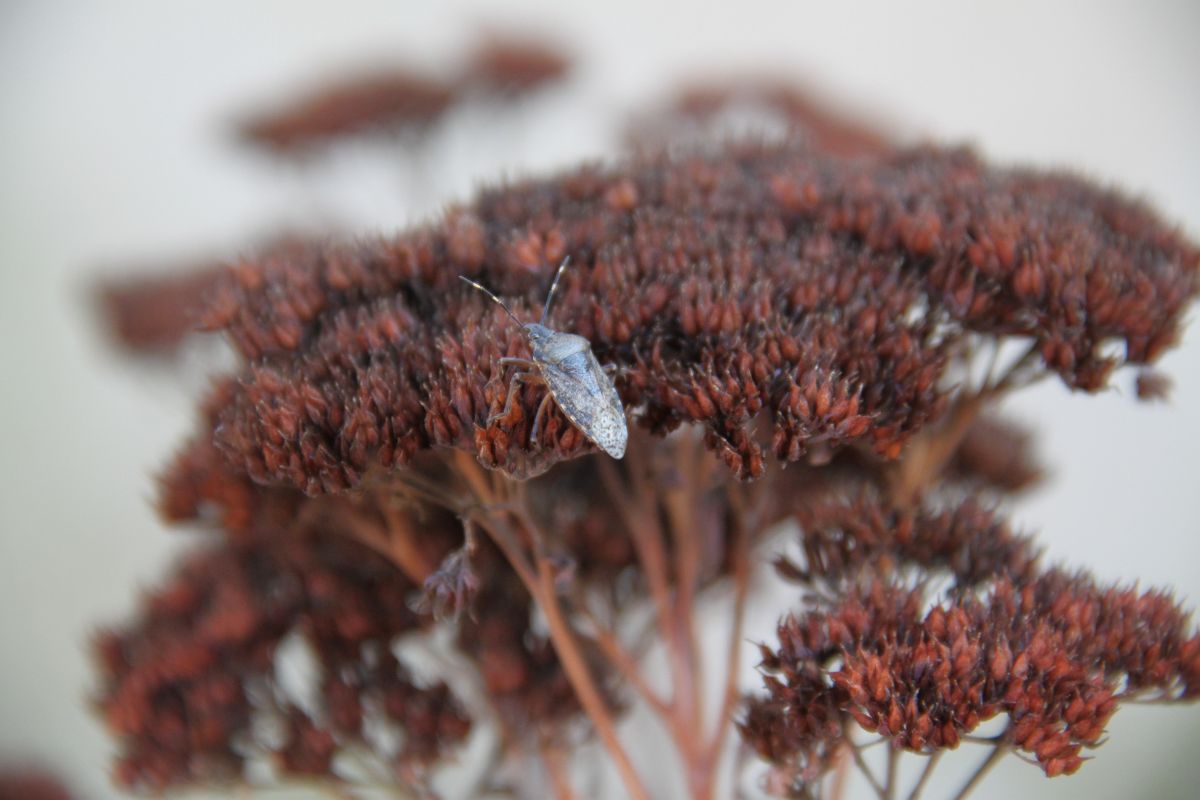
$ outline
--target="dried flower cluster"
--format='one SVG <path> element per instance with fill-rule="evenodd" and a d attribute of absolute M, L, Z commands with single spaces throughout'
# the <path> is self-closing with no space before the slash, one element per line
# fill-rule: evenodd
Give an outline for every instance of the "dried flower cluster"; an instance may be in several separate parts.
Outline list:
<path fill-rule="evenodd" d="M 127 279 L 101 285 L 100 294 L 106 319 L 111 322 L 111 335 L 121 346 L 133 351 L 170 352 L 197 326 L 202 308 L 201 298 L 214 287 L 224 273 L 223 265 L 201 265 L 195 268 L 182 270 L 179 276 Z"/>
<path fill-rule="evenodd" d="M 809 147 L 836 155 L 876 155 L 893 149 L 894 143 L 878 129 L 823 102 L 814 92 L 802 88 L 786 78 L 761 76 L 698 82 L 680 88 L 666 105 L 636 119 L 627 132 L 626 139 L 635 148 L 649 151 L 688 144 L 719 141 L 726 128 L 751 125 L 766 136 L 773 128 L 782 127 L 791 141 L 803 142 Z"/>
<path fill-rule="evenodd" d="M 367 716 L 380 712 L 404 737 L 393 759 L 397 765 L 423 762 L 466 735 L 470 725 L 445 685 L 417 686 L 389 649 L 395 637 L 420 629 L 423 623 L 408 607 L 412 587 L 390 562 L 348 537 L 291 530 L 245 537 L 189 557 L 164 588 L 145 597 L 145 616 L 132 632 L 108 632 L 97 641 L 97 652 L 110 679 L 99 702 L 110 728 L 123 738 L 125 752 L 114 773 L 123 786 L 157 791 L 178 783 L 240 778 L 244 762 L 271 753 L 282 773 L 327 775 L 336 754 L 367 737 Z M 313 651 L 322 672 L 318 709 L 306 708 L 286 696 L 276 677 L 276 656 L 282 642 L 298 634 Z M 254 725 L 269 719 L 283 730 L 266 737 Z"/>
<path fill-rule="evenodd" d="M 908 439 L 945 409 L 944 371 L 972 336 L 1030 338 L 1046 366 L 1080 389 L 1098 390 L 1116 365 L 1151 361 L 1174 339 L 1180 311 L 1197 290 L 1196 250 L 1137 205 L 1068 177 L 990 170 L 966 152 L 925 149 L 854 162 L 784 146 L 737 148 L 690 158 L 639 161 L 606 172 L 590 169 L 486 193 L 436 227 L 372 244 L 313 248 L 301 258 L 270 258 L 237 266 L 217 296 L 206 323 L 227 331 L 248 363 L 247 372 L 219 416 L 218 443 L 256 481 L 291 485 L 312 493 L 352 487 L 374 462 L 388 468 L 408 463 L 419 450 L 448 445 L 472 451 L 484 465 L 524 475 L 591 448 L 557 413 L 536 442 L 527 441 L 539 394 L 528 388 L 508 419 L 494 419 L 508 401 L 500 357 L 529 357 L 519 332 L 504 315 L 455 281 L 459 273 L 479 278 L 532 317 L 554 267 L 568 254 L 578 266 L 566 275 L 556 315 L 590 340 L 599 358 L 622 368 L 617 384 L 627 405 L 658 432 L 697 422 L 739 477 L 759 477 L 764 469 L 763 446 L 749 426 L 764 411 L 775 455 L 787 462 L 852 441 L 894 458 Z"/>
<path fill-rule="evenodd" d="M 894 747 L 925 753 L 955 747 L 984 721 L 1004 713 L 1010 722 L 994 744 L 1029 752 L 1050 776 L 1074 772 L 1082 763 L 1081 748 L 1099 744 L 1106 722 L 1122 699 L 1191 699 L 1200 694 L 1200 639 L 1171 597 L 1158 592 L 1099 586 L 1086 574 L 1039 568 L 1030 540 L 1011 534 L 1002 522 L 970 501 L 943 512 L 898 513 L 872 496 L 806 509 L 802 523 L 803 567 L 782 561 L 784 575 L 805 586 L 834 594 L 803 614 L 789 616 L 780 624 L 778 649 L 763 648 L 767 696 L 751 700 L 742 728 L 747 740 L 781 771 L 775 778 L 798 793 L 829 766 L 830 757 L 846 744 L 850 722 L 891 742 Z M 928 580 L 941 572 L 950 576 L 944 598 L 931 597 Z"/>
<path fill-rule="evenodd" d="M 993 750 L 1029 753 L 1051 775 L 1075 771 L 1122 700 L 1192 700 L 1200 687 L 1200 638 L 1168 595 L 1097 585 L 1087 574 L 1042 568 L 1030 538 L 1014 534 L 989 506 L 1038 480 L 1027 433 L 988 414 L 996 398 L 1046 374 L 1093 392 L 1121 365 L 1150 365 L 1176 339 L 1181 318 L 1200 289 L 1200 251 L 1143 206 L 1068 175 L 994 169 L 966 150 L 895 147 L 867 127 L 828 113 L 788 86 L 732 86 L 682 102 L 655 123 L 665 129 L 749 99 L 776 109 L 802 132 L 775 144 L 724 144 L 639 157 L 490 189 L 426 227 L 351 244 L 288 240 L 172 296 L 190 308 L 206 290 L 203 325 L 226 334 L 240 360 L 204 400 L 198 433 L 161 476 L 160 508 L 168 521 L 208 526 L 219 534 L 146 599 L 143 617 L 98 639 L 103 681 L 96 701 L 122 745 L 119 782 L 151 791 L 197 782 L 252 782 L 250 766 L 270 759 L 277 777 L 312 775 L 342 788 L 355 780 L 343 761 L 368 752 L 394 783 L 429 792 L 429 774 L 474 731 L 493 729 L 501 743 L 478 790 L 572 797 L 571 757 L 581 729 L 594 734 L 612 759 L 629 797 L 651 796 L 614 722 L 638 702 L 658 716 L 676 747 L 689 796 L 711 799 L 732 723 L 770 768 L 769 790 L 814 797 L 828 772 L 858 750 L 854 729 L 878 735 L 896 752 L 937 753 L 968 740 L 986 719 L 1007 717 Z M 496 291 L 523 318 L 537 319 L 553 269 L 570 256 L 550 324 L 585 336 L 614 378 L 633 425 L 625 461 L 602 457 L 556 407 L 531 441 L 542 386 L 513 384 L 500 359 L 530 356 L 520 330 L 501 310 L 456 279 L 467 274 Z M 753 567 L 783 521 L 799 527 L 799 559 L 778 558 L 777 571 L 803 588 L 774 645 L 762 645 L 765 693 L 739 697 L 736 656 Z M 276 144 L 333 136 L 385 118 L 399 105 L 374 100 L 312 105 L 285 124 Z M 732 618 L 723 695 L 705 698 L 698 596 L 728 585 Z M 522 89 L 557 73 L 548 60 L 500 46 L 467 71 Z M 303 640 L 320 668 L 314 700 L 293 698 L 278 676 L 283 650 Z M 434 648 L 449 641 L 470 676 L 420 681 L 399 644 Z M 662 691 L 644 677 L 642 655 L 657 642 L 671 679 Z M 1161 396 L 1166 378 L 1143 367 L 1138 396 Z M 511 783 L 505 765 L 538 763 Z M 980 383 L 971 364 L 995 355 Z M 398 745 L 375 736 L 381 725 L 400 735 Z"/>
<path fill-rule="evenodd" d="M 73 796 L 57 778 L 50 773 L 34 767 L 0 768 L 0 800 L 70 800 Z"/>
<path fill-rule="evenodd" d="M 494 37 L 482 43 L 459 74 L 452 78 L 439 78 L 411 71 L 389 71 L 347 79 L 323 88 L 276 111 L 249 119 L 242 125 L 241 134 L 248 141 L 279 153 L 299 153 L 330 141 L 370 131 L 424 128 L 434 123 L 456 104 L 487 96 L 510 99 L 561 79 L 570 67 L 567 58 L 556 49 L 543 43 Z"/>
<path fill-rule="evenodd" d="M 96 294 L 110 335 L 115 344 L 130 352 L 167 356 L 174 354 L 187 338 L 196 332 L 201 323 L 210 296 L 228 272 L 227 260 L 208 257 L 169 265 L 124 269 L 125 277 L 100 281 Z M 281 234 L 250 248 L 260 258 L 302 258 L 313 241 L 294 234 Z"/>

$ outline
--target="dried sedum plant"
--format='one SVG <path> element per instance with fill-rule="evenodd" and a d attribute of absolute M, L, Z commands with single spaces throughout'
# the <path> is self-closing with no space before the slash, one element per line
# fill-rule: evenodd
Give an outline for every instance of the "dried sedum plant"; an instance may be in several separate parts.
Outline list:
<path fill-rule="evenodd" d="M 960 796 L 1005 752 L 1031 758 L 1050 776 L 1075 772 L 1121 702 L 1186 702 L 1200 693 L 1200 636 L 1169 594 L 1099 584 L 1086 573 L 1042 566 L 1031 538 L 1014 534 L 997 507 L 1039 477 L 1024 432 L 990 413 L 1000 397 L 1049 375 L 1084 393 L 1104 389 L 1115 369 L 1139 368 L 1139 396 L 1161 396 L 1166 379 L 1147 369 L 1178 337 L 1180 320 L 1200 288 L 1200 250 L 1143 205 L 1069 175 L 992 167 L 968 150 L 899 146 L 775 83 L 751 93 L 784 111 L 792 133 L 774 142 L 729 141 L 703 133 L 709 113 L 739 92 L 693 90 L 649 127 L 658 140 L 686 115 L 691 145 L 492 187 L 423 228 L 341 243 L 291 237 L 213 276 L 111 290 L 109 306 L 126 331 L 186 307 L 236 348 L 238 368 L 213 382 L 197 432 L 161 475 L 160 508 L 166 520 L 206 528 L 208 540 L 144 600 L 140 617 L 97 638 L 102 683 L 95 700 L 122 749 L 114 774 L 120 786 L 151 793 L 199 783 L 261 787 L 304 778 L 343 793 L 383 784 L 424 797 L 436 792 L 436 772 L 487 730 L 496 742 L 465 795 L 574 796 L 591 736 L 604 748 L 631 798 L 678 784 L 693 798 L 714 798 L 739 782 L 722 777 L 734 749 L 738 771 L 757 761 L 762 787 L 784 797 L 838 797 L 847 769 L 860 768 L 882 799 L 898 794 L 896 762 L 906 751 L 926 760 L 914 798 L 945 751 L 979 739 L 991 750 Z M 587 338 L 601 363 L 610 365 L 632 429 L 624 461 L 603 456 L 556 407 L 531 437 L 544 386 L 514 384 L 502 358 L 530 358 L 528 344 L 502 310 L 458 280 L 461 274 L 495 290 L 522 319 L 536 319 L 555 267 L 570 257 L 550 322 Z M 762 688 L 742 697 L 736 668 L 752 571 L 770 561 L 795 590 L 774 640 L 760 644 Z M 618 723 L 634 705 L 649 709 L 679 755 L 677 783 L 650 780 Z M 700 647 L 703 594 L 719 596 L 734 624 L 718 661 Z M 318 675 L 312 696 L 298 699 L 281 678 L 281 654 L 302 642 Z M 533 75 L 536 59 L 498 49 L 474 63 Z M 668 689 L 647 674 L 644 656 L 655 641 L 665 658 Z M 871 739 L 885 742 L 887 771 L 876 775 L 861 751 Z M 440 654 L 436 680 L 418 670 L 412 651 Z M 704 674 L 723 674 L 724 691 L 707 697 Z M 313 126 L 324 140 L 361 126 Z M 1000 717 L 1000 733 L 982 738 L 976 729 Z M 780 556 L 781 538 L 796 541 L 795 557 Z"/>

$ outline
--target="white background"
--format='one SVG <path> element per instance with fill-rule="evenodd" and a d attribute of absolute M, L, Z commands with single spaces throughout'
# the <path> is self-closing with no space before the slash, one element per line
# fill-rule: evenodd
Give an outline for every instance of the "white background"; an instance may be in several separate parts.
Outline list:
<path fill-rule="evenodd" d="M 58 770 L 87 798 L 114 797 L 104 775 L 111 745 L 85 707 L 91 673 L 83 644 L 96 624 L 128 615 L 140 586 L 154 581 L 188 535 L 161 529 L 150 508 L 154 472 L 187 432 L 207 355 L 192 357 L 185 368 L 151 369 L 122 362 L 105 347 L 87 304 L 88 283 L 101 273 L 245 245 L 281 225 L 391 230 L 420 218 L 484 181 L 612 153 L 615 122 L 683 77 L 750 68 L 788 70 L 911 134 L 975 143 L 994 160 L 1069 167 L 1147 198 L 1194 236 L 1200 235 L 1200 5 L 1193 2 L 818 3 L 650 3 L 645 0 L 509 5 L 377 2 L 7 2 L 0 3 L 0 732 L 0 761 L 32 757 Z M 1103 397 L 1077 397 L 1049 384 L 1018 397 L 1011 408 L 1040 431 L 1040 451 L 1055 473 L 1047 487 L 1016 509 L 1016 520 L 1040 533 L 1050 558 L 1092 567 L 1102 578 L 1173 586 L 1192 603 L 1200 601 L 1200 480 L 1194 461 L 1200 442 L 1200 329 L 1161 364 L 1177 384 L 1170 405 L 1136 404 L 1125 373 Z M 568 42 L 581 62 L 571 90 L 532 104 L 526 118 L 483 128 L 469 117 L 452 121 L 443 142 L 417 162 L 400 158 L 381 170 L 377 153 L 345 153 L 330 165 L 298 173 L 239 150 L 227 136 L 230 116 L 309 78 L 379 59 L 444 67 L 485 27 L 518 29 L 525 24 Z M 977 797 L 1193 797 L 1200 782 L 1200 708 L 1123 709 L 1111 724 L 1111 740 L 1075 778 L 1048 781 L 1034 768 L 1010 758 Z M 768 635 L 774 609 L 757 608 L 756 635 Z"/>

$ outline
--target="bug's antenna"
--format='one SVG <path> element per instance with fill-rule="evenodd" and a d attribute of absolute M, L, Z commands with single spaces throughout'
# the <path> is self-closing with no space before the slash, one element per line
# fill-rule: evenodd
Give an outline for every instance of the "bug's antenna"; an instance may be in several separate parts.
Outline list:
<path fill-rule="evenodd" d="M 506 304 L 490 291 L 478 283 L 465 277 L 460 275 L 459 279 L 482 292 L 492 300 L 503 308 L 510 318 L 520 326 L 524 326 L 521 322 L 506 305 Z"/>
<path fill-rule="evenodd" d="M 570 262 L 570 257 L 568 254 L 563 260 L 558 269 L 548 293 L 544 307 L 542 316 L 539 324 L 544 326 L 550 310 L 552 300 L 554 296 L 563 272 Z"/>

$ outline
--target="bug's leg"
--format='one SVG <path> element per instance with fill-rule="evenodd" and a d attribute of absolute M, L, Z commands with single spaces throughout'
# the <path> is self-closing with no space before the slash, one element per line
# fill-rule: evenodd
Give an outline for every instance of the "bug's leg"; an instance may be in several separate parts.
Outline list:
<path fill-rule="evenodd" d="M 550 402 L 552 401 L 553 397 L 552 393 L 548 390 L 538 407 L 531 430 L 529 442 L 531 446 L 537 441 L 541 426 Z"/>
<path fill-rule="evenodd" d="M 611 377 L 618 372 L 620 368 L 615 364 L 606 364 L 602 366 L 602 370 L 610 377 Z"/>
<path fill-rule="evenodd" d="M 531 370 L 537 370 L 537 364 L 529 359 L 510 357 L 501 357 L 499 361 L 500 366 L 516 365 L 524 369 Z"/>
<path fill-rule="evenodd" d="M 488 418 L 486 424 L 491 425 L 495 420 L 505 418 L 511 413 L 512 408 L 512 404 L 516 395 L 516 391 L 518 383 L 541 383 L 545 381 L 540 374 L 532 372 L 519 372 L 514 374 L 510 380 L 507 393 L 505 405 L 502 411 Z"/>
<path fill-rule="evenodd" d="M 524 382 L 532 374 L 525 372 L 518 372 L 513 375 L 508 385 L 505 404 L 503 408 L 500 412 L 489 417 L 486 422 L 489 426 L 497 419 L 507 418 L 511 411 L 512 404 L 516 395 L 517 389 L 519 384 Z"/>

